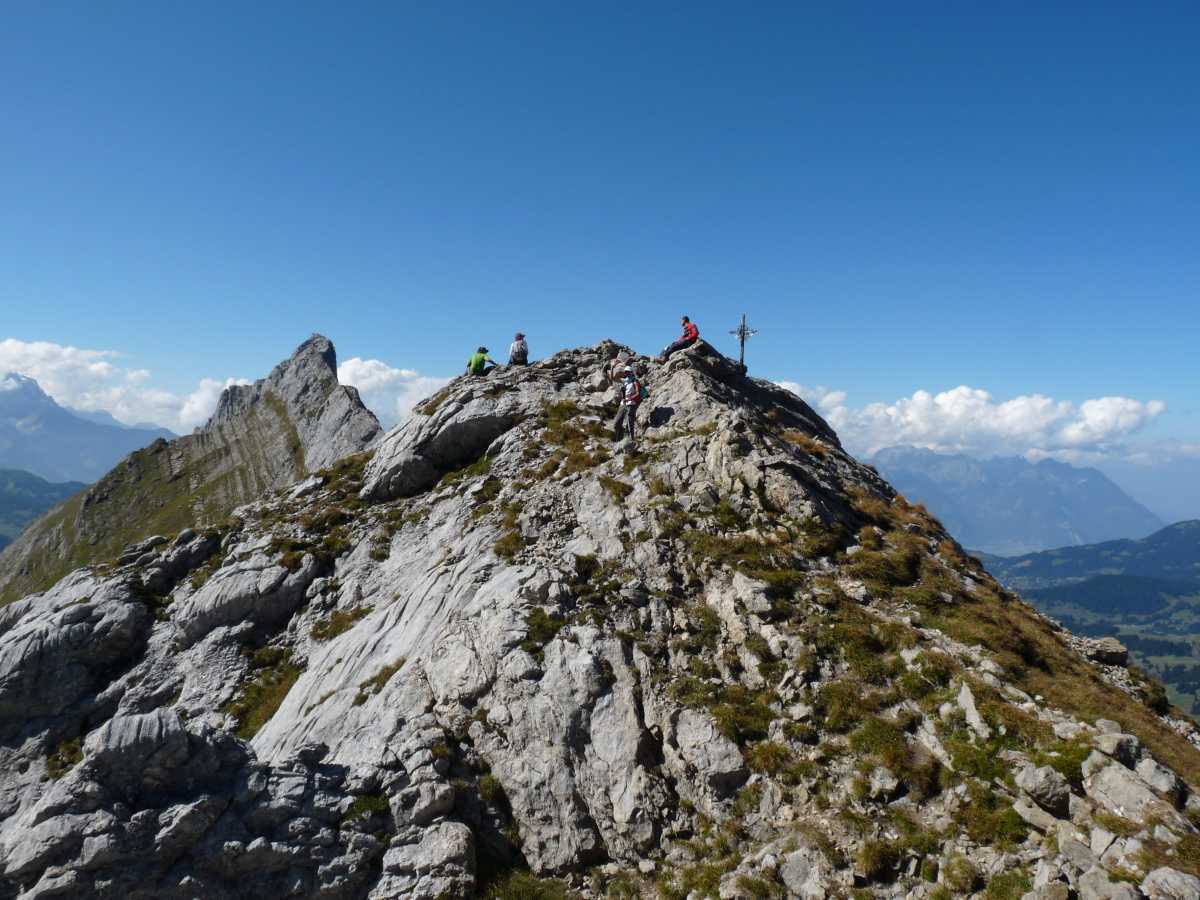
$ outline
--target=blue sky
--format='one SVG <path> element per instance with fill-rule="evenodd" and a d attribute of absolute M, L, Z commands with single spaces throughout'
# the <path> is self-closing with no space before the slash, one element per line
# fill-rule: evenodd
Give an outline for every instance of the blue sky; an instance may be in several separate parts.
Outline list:
<path fill-rule="evenodd" d="M 1195 52 L 1200 16 L 1196 4 L 1007 4 L 985 13 L 961 4 L 590 4 L 77 3 L 9 4 L 0 15 L 0 338 L 123 353 L 113 360 L 153 389 L 186 396 L 201 378 L 258 377 L 313 330 L 330 335 L 343 355 L 437 376 L 456 373 L 477 342 L 499 350 L 518 326 L 529 333 L 535 355 L 612 336 L 649 353 L 671 339 L 685 311 L 724 349 L 743 309 L 762 332 L 750 349 L 756 374 L 844 392 L 852 409 L 967 385 L 1001 402 L 1038 393 L 1075 406 L 1109 395 L 1167 407 L 1118 438 L 1200 443 L 1195 347 L 1200 319 L 1200 63 Z"/>

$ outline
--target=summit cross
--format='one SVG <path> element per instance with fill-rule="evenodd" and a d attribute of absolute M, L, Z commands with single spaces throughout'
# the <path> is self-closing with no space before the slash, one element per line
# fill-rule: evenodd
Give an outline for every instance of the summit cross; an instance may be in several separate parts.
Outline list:
<path fill-rule="evenodd" d="M 729 333 L 739 338 L 739 365 L 744 375 L 746 370 L 744 359 L 745 343 L 747 338 L 751 337 L 757 334 L 757 330 L 748 327 L 746 314 L 743 312 L 740 325 Z"/>

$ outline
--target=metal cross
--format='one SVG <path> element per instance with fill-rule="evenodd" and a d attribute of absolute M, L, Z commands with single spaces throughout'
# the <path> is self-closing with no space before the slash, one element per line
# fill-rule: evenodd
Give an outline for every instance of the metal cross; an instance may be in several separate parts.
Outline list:
<path fill-rule="evenodd" d="M 753 336 L 758 333 L 756 329 L 752 329 L 748 327 L 745 313 L 743 313 L 740 324 L 738 328 L 730 331 L 730 334 L 738 337 L 739 341 L 739 365 L 743 373 L 746 371 L 744 361 L 744 352 L 746 339 Z"/>

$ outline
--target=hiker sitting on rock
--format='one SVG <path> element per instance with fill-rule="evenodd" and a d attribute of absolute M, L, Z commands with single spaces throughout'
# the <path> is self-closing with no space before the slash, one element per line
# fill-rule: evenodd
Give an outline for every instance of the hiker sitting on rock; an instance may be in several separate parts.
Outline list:
<path fill-rule="evenodd" d="M 466 369 L 466 374 L 477 376 L 485 376 L 495 368 L 497 364 L 488 356 L 489 350 L 484 346 L 480 346 L 475 353 L 469 358 Z"/>
<path fill-rule="evenodd" d="M 623 432 L 627 432 L 631 449 L 635 449 L 635 422 L 637 409 L 643 398 L 643 389 L 632 366 L 628 365 L 624 367 L 620 393 L 620 407 L 614 423 L 613 441 L 620 441 Z"/>
<path fill-rule="evenodd" d="M 683 330 L 680 338 L 665 348 L 659 358 L 660 362 L 665 362 L 674 353 L 696 342 L 699 337 L 698 327 L 691 322 L 688 316 L 684 315 L 681 320 Z"/>
<path fill-rule="evenodd" d="M 517 332 L 513 342 L 510 346 L 508 362 L 509 365 L 519 365 L 524 366 L 528 364 L 528 347 L 525 339 L 525 335 L 521 332 Z"/>

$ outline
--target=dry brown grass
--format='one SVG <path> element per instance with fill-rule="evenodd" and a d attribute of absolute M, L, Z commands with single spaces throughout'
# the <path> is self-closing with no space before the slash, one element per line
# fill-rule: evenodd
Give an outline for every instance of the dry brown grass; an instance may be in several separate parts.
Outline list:
<path fill-rule="evenodd" d="M 943 630 L 957 640 L 986 647 L 1008 671 L 1014 683 L 1031 695 L 1040 695 L 1050 704 L 1090 721 L 1103 717 L 1119 722 L 1123 729 L 1137 736 L 1157 758 L 1178 772 L 1190 785 L 1200 786 L 1200 753 L 1162 721 L 1143 701 L 1127 695 L 1104 680 L 1094 668 L 1066 646 L 1059 635 L 1027 605 L 992 582 L 976 594 L 980 600 L 943 606 L 923 617 L 924 624 Z"/>
<path fill-rule="evenodd" d="M 830 452 L 830 448 L 823 442 L 803 432 L 793 429 L 787 429 L 782 434 L 783 439 L 801 448 L 811 455 L 820 458 L 826 457 Z"/>

